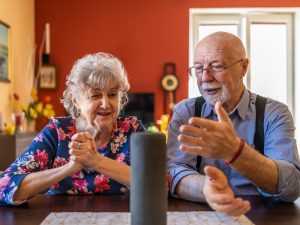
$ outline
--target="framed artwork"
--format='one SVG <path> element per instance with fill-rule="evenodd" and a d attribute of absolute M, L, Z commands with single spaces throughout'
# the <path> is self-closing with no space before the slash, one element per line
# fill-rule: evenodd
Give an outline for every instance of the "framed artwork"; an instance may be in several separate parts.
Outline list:
<path fill-rule="evenodd" d="M 10 82 L 11 64 L 11 58 L 10 39 L 10 26 L 5 23 L 1 21 L 0 22 L 0 81 L 5 82 Z"/>
<path fill-rule="evenodd" d="M 40 69 L 39 82 L 39 88 L 42 89 L 56 89 L 57 87 L 56 69 L 55 66 L 49 65 L 42 65 Z"/>

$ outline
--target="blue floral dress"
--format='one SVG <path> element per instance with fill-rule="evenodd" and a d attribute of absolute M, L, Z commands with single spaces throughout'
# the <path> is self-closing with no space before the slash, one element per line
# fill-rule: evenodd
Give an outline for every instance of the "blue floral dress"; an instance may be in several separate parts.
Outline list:
<path fill-rule="evenodd" d="M 72 136 L 77 132 L 75 124 L 75 120 L 71 117 L 56 117 L 51 119 L 49 123 L 43 129 L 35 138 L 31 144 L 13 164 L 0 175 L 0 205 L 10 205 L 14 204 L 13 197 L 23 178 L 29 173 L 35 172 L 58 167 L 68 163 L 70 155 L 68 146 Z M 73 175 L 62 180 L 58 183 L 51 186 L 47 191 L 47 195 L 66 194 L 120 194 L 129 192 L 127 187 L 95 171 L 85 167 L 83 170 Z M 139 132 L 145 130 L 142 124 L 134 117 L 127 117 L 125 118 L 118 118 L 113 127 L 113 131 L 110 141 L 106 146 L 96 151 L 102 155 L 108 157 L 124 164 L 130 165 L 130 142 L 129 144 L 130 135 L 134 132 Z"/>

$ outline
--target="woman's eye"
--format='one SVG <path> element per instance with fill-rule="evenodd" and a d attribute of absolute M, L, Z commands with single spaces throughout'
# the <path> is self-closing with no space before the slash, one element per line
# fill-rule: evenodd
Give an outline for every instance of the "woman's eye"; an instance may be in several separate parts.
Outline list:
<path fill-rule="evenodd" d="M 119 94 L 115 93 L 110 93 L 109 96 L 111 97 L 115 97 Z"/>
<path fill-rule="evenodd" d="M 99 98 L 101 96 L 97 94 L 93 94 L 95 95 L 91 95 L 90 98 Z"/>

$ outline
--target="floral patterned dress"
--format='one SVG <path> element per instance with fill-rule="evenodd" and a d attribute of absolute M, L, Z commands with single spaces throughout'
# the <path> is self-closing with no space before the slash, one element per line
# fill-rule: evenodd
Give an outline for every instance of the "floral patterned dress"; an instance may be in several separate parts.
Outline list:
<path fill-rule="evenodd" d="M 10 205 L 14 204 L 13 197 L 23 178 L 29 173 L 35 172 L 58 167 L 68 163 L 70 155 L 68 146 L 72 136 L 77 132 L 75 124 L 75 120 L 71 117 L 55 117 L 50 120 L 49 124 L 45 126 L 41 132 L 37 135 L 31 144 L 13 164 L 0 175 L 0 205 Z M 127 187 L 89 168 L 84 168 L 83 170 L 73 175 L 62 180 L 58 183 L 51 186 L 47 191 L 47 195 L 66 194 L 120 194 L 128 192 Z M 106 147 L 96 150 L 100 154 L 125 164 L 130 165 L 130 145 L 129 141 L 130 135 L 134 132 L 144 131 L 143 125 L 134 117 L 127 117 L 125 118 L 118 118 L 113 127 L 113 132 L 110 141 Z"/>

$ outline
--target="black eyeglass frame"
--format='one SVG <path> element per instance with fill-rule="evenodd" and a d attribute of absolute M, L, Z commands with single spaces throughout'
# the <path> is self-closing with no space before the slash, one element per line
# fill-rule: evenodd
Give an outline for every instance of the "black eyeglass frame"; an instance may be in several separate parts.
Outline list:
<path fill-rule="evenodd" d="M 209 70 L 213 72 L 221 72 L 228 69 L 234 65 L 243 61 L 244 60 L 246 59 L 244 58 L 242 59 L 241 59 L 227 66 L 218 66 L 217 71 L 215 66 L 214 68 L 210 63 L 207 68 L 201 68 L 202 69 L 201 72 L 196 72 L 195 70 L 196 78 L 198 73 L 199 74 L 202 75 L 204 70 Z M 192 76 L 192 74 L 191 70 L 194 69 L 196 70 L 197 68 L 200 69 L 200 68 L 199 68 L 194 65 L 194 66 L 189 67 L 188 70 L 190 76 Z"/>

